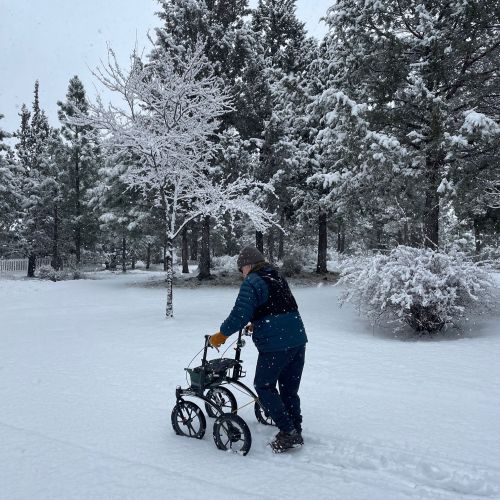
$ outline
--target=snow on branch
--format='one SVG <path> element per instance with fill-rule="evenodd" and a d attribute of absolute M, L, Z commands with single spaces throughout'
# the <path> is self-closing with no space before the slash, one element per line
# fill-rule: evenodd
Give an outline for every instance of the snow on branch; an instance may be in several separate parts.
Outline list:
<path fill-rule="evenodd" d="M 492 119 L 485 115 L 474 110 L 469 110 L 464 113 L 464 122 L 460 129 L 461 134 L 471 135 L 478 134 L 483 137 L 490 137 L 500 135 L 500 125 Z"/>
<path fill-rule="evenodd" d="M 79 116 L 74 120 L 79 123 L 86 122 L 101 130 L 107 139 L 105 145 L 110 153 L 129 156 L 138 159 L 132 167 L 129 182 L 146 190 L 157 184 L 165 183 L 165 178 L 180 168 L 191 170 L 193 175 L 209 161 L 212 156 L 214 148 L 207 144 L 218 127 L 218 118 L 230 109 L 230 100 L 219 79 L 215 76 L 204 54 L 204 46 L 200 43 L 184 58 L 164 55 L 144 64 L 134 52 L 130 58 L 130 67 L 127 71 L 121 68 L 113 51 L 109 48 L 108 61 L 94 73 L 104 87 L 118 95 L 123 105 L 104 105 L 100 98 L 91 107 L 91 117 Z"/>
<path fill-rule="evenodd" d="M 264 231 L 272 225 L 284 231 L 274 219 L 274 215 L 268 212 L 252 200 L 251 192 L 256 189 L 263 190 L 270 190 L 269 185 L 257 182 L 253 179 L 242 176 L 232 182 L 225 182 L 206 184 L 202 188 L 197 191 L 195 204 L 197 211 L 200 215 L 209 215 L 217 218 L 224 213 L 238 214 L 246 215 L 251 221 L 256 230 Z"/>

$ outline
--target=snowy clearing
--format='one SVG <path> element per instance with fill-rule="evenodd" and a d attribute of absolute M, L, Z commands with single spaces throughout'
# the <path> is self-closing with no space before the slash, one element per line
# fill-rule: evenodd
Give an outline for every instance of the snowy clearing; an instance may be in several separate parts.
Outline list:
<path fill-rule="evenodd" d="M 124 275 L 100 273 L 92 280 L 53 282 L 18 280 L 0 280 L 0 443 L 0 500 L 115 499 L 215 498 L 228 499 L 336 498 L 349 500 L 498 498 L 500 494 L 500 339 L 497 316 L 475 323 L 463 334 L 450 332 L 433 341 L 394 340 L 389 333 L 373 331 L 351 308 L 337 306 L 338 286 L 293 287 L 309 338 L 301 394 L 303 407 L 305 447 L 287 454 L 273 455 L 266 443 L 277 430 L 257 424 L 250 405 L 240 412 L 252 431 L 253 445 L 247 457 L 220 452 L 214 445 L 211 429 L 212 419 L 207 419 L 207 431 L 203 440 L 192 440 L 175 435 L 169 422 L 177 385 L 186 386 L 184 369 L 202 346 L 204 334 L 213 334 L 232 307 L 238 288 L 179 288 L 174 290 L 174 320 L 164 320 L 165 289 L 147 284 L 161 275 L 138 271 Z M 244 382 L 252 386 L 256 350 L 249 341 L 242 354 L 248 374 Z"/>

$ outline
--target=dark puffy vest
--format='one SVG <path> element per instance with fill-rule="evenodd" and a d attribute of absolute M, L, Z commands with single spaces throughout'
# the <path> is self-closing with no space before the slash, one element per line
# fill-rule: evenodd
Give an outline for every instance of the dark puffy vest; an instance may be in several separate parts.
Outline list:
<path fill-rule="evenodd" d="M 263 304 L 256 308 L 252 320 L 255 321 L 269 315 L 275 315 L 297 311 L 298 307 L 287 282 L 275 269 L 267 267 L 253 272 L 255 272 L 264 280 L 268 288 L 268 300 Z"/>

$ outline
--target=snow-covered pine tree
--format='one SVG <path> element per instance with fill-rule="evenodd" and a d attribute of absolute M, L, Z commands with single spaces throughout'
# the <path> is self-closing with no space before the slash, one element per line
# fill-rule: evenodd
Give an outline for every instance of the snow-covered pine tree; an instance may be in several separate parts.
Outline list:
<path fill-rule="evenodd" d="M 18 142 L 15 147 L 20 167 L 22 171 L 20 185 L 22 194 L 19 233 L 21 243 L 28 257 L 28 277 L 34 277 L 37 256 L 49 254 L 51 245 L 51 207 L 52 187 L 50 183 L 48 170 L 49 158 L 48 147 L 49 143 L 50 129 L 47 118 L 39 103 L 39 84 L 37 80 L 35 84 L 32 112 L 30 113 L 24 104 L 21 110 L 21 126 L 16 135 Z"/>
<path fill-rule="evenodd" d="M 223 79 L 226 86 L 231 88 L 234 81 L 240 74 L 245 55 L 248 35 L 244 26 L 244 19 L 249 13 L 248 0 L 159 0 L 161 10 L 156 14 L 163 22 L 163 26 L 156 29 L 156 44 L 160 50 L 158 54 L 153 50 L 152 57 L 161 57 L 165 54 L 184 57 L 189 50 L 193 50 L 200 41 L 204 44 L 204 52 L 211 65 L 211 70 L 217 76 Z M 226 111 L 232 113 L 233 109 Z"/>
<path fill-rule="evenodd" d="M 64 220 L 68 235 L 73 243 L 72 253 L 76 256 L 76 265 L 80 265 L 82 249 L 95 245 L 98 227 L 96 214 L 88 205 L 89 198 L 88 194 L 97 181 L 97 172 L 102 162 L 98 134 L 90 125 L 80 126 L 68 122 L 68 118 L 73 116 L 77 113 L 88 114 L 88 104 L 84 87 L 78 76 L 74 76 L 69 82 L 65 102 L 58 101 L 58 114 L 61 125 L 61 133 L 64 140 L 66 155 L 64 163 L 63 189 L 65 193 Z"/>
<path fill-rule="evenodd" d="M 304 24 L 297 19 L 295 12 L 296 0 L 277 1 L 273 0 L 260 0 L 256 8 L 253 12 L 252 25 L 257 41 L 256 48 L 265 64 L 263 72 L 267 85 L 261 88 L 269 93 L 264 101 L 267 105 L 256 124 L 254 137 L 259 146 L 260 156 L 260 163 L 254 175 L 262 182 L 271 182 L 275 194 L 271 196 L 264 196 L 262 202 L 272 211 L 277 212 L 280 219 L 284 224 L 286 215 L 290 215 L 292 208 L 289 186 L 297 177 L 294 171 L 295 153 L 294 142 L 303 131 L 298 126 L 303 97 L 302 86 L 305 73 L 316 48 L 316 42 L 307 38 Z M 275 232 L 274 228 L 270 228 L 267 238 L 267 253 L 271 261 L 274 257 Z M 283 235 L 279 234 L 278 257 L 283 258 Z M 261 243 L 261 235 L 257 234 L 257 243 Z"/>
<path fill-rule="evenodd" d="M 4 142 L 6 138 L 10 137 L 10 134 L 9 134 L 0 127 L 0 152 L 4 152 L 8 150 L 8 147 Z M 0 119 L 1 121 L 4 117 L 4 115 L 0 113 Z"/>
<path fill-rule="evenodd" d="M 44 198 L 44 204 L 48 211 L 46 218 L 46 231 L 51 241 L 50 253 L 51 257 L 51 267 L 55 270 L 60 270 L 63 266 L 63 257 L 66 253 L 67 235 L 64 230 L 64 218 L 65 220 L 64 208 L 66 197 L 64 186 L 64 166 L 67 158 L 66 149 L 63 144 L 59 131 L 51 128 L 47 142 L 44 158 L 44 178 L 43 186 L 41 190 Z"/>
<path fill-rule="evenodd" d="M 342 248 L 346 222 L 352 221 L 362 230 L 364 241 L 368 247 L 381 248 L 387 243 L 383 237 L 385 226 L 395 220 L 400 221 L 402 233 L 408 217 L 405 211 L 413 186 L 406 184 L 404 176 L 396 176 L 393 171 L 394 165 L 404 164 L 406 153 L 397 140 L 382 133 L 374 133 L 367 119 L 367 107 L 354 102 L 343 93 L 330 88 L 327 83 L 322 91 L 317 95 L 311 109 L 311 114 L 316 125 L 314 136 L 315 140 L 311 148 L 311 174 L 306 182 L 313 189 L 321 203 L 322 209 L 333 213 L 340 231 L 338 249 Z"/>
<path fill-rule="evenodd" d="M 412 209 L 423 228 L 422 244 L 435 249 L 439 244 L 439 209 L 444 180 L 449 181 L 450 171 L 455 161 L 453 142 L 460 135 L 468 116 L 475 110 L 483 114 L 485 127 L 496 117 L 488 117 L 498 84 L 498 71 L 500 47 L 498 32 L 499 11 L 493 0 L 447 2 L 406 0 L 382 2 L 367 2 L 359 0 L 340 0 L 328 10 L 327 21 L 331 29 L 327 38 L 328 52 L 329 85 L 321 97 L 325 106 L 325 130 L 336 128 L 336 133 L 330 134 L 336 170 L 342 185 L 357 183 L 353 188 L 359 190 L 383 182 L 377 187 L 383 195 L 384 189 L 392 195 L 401 188 L 393 184 L 394 179 L 402 179 L 400 186 L 412 182 L 418 188 Z"/>
<path fill-rule="evenodd" d="M 0 256 L 4 256 L 5 251 L 10 248 L 14 240 L 15 234 L 13 225 L 17 217 L 17 212 L 19 208 L 20 195 L 19 190 L 19 175 L 18 168 L 10 148 L 4 141 L 11 136 L 2 129 L 0 124 Z M 4 115 L 0 114 L 0 121 Z"/>
<path fill-rule="evenodd" d="M 301 52 L 305 37 L 305 23 L 298 20 L 296 13 L 296 0 L 259 0 L 257 7 L 252 13 L 252 28 L 257 35 L 264 50 L 264 57 L 271 60 L 271 66 L 281 68 L 285 74 L 297 72 L 298 61 L 297 54 Z"/>
<path fill-rule="evenodd" d="M 98 181 L 94 187 L 88 190 L 89 201 L 88 206 L 95 213 L 99 214 L 98 219 L 100 234 L 99 240 L 106 260 L 106 267 L 112 270 L 116 269 L 118 263 L 121 262 L 121 268 L 124 273 L 127 269 L 127 263 L 136 252 L 137 243 L 142 237 L 143 226 L 148 218 L 152 205 L 148 203 L 144 204 L 144 199 L 139 189 L 129 185 L 126 179 L 133 159 L 124 155 L 122 162 L 118 155 L 115 159 L 111 158 L 98 171 Z M 134 161 L 140 161 L 138 157 Z"/>

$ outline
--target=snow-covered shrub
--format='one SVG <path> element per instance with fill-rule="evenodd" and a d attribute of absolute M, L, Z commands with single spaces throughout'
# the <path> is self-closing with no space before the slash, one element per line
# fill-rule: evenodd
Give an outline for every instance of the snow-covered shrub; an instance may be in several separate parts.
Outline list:
<path fill-rule="evenodd" d="M 39 279 L 46 280 L 57 281 L 58 279 L 58 271 L 55 270 L 52 266 L 48 265 L 41 265 L 36 271 L 36 275 Z"/>
<path fill-rule="evenodd" d="M 482 262 L 485 262 L 491 266 L 496 269 L 500 269 L 500 245 L 485 245 L 481 250 L 480 258 Z"/>
<path fill-rule="evenodd" d="M 67 268 L 60 270 L 56 270 L 50 265 L 42 265 L 37 269 L 35 274 L 37 278 L 44 280 L 50 280 L 56 282 L 56 281 L 69 280 L 73 279 L 76 280 L 85 278 L 84 272 L 76 268 Z"/>
<path fill-rule="evenodd" d="M 237 266 L 237 255 L 231 256 L 223 255 L 225 256 L 217 256 L 212 258 L 211 261 L 212 266 L 215 271 L 223 273 L 235 273 L 238 271 Z"/>
<path fill-rule="evenodd" d="M 79 269 L 71 269 L 71 275 L 72 279 L 77 280 L 86 278 L 85 277 L 85 273 Z"/>
<path fill-rule="evenodd" d="M 397 330 L 406 323 L 418 332 L 436 333 L 445 326 L 456 322 L 467 312 L 489 304 L 493 281 L 489 274 L 470 260 L 462 253 L 456 252 L 448 254 L 430 250 L 399 246 L 386 255 L 380 254 L 369 257 L 353 257 L 342 262 L 340 284 L 345 284 L 348 288 L 341 298 L 342 302 L 354 302 L 365 312 L 374 324 L 384 318 L 398 324 Z"/>
<path fill-rule="evenodd" d="M 283 274 L 288 277 L 298 274 L 301 272 L 303 268 L 302 257 L 299 253 L 293 252 L 283 258 L 281 267 L 280 269 Z"/>

